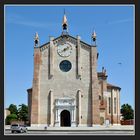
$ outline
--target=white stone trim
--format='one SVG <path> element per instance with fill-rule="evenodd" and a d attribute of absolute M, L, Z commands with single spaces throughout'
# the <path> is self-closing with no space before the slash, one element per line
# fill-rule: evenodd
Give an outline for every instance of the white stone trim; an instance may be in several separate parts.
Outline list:
<path fill-rule="evenodd" d="M 91 127 L 91 125 L 85 124 L 79 124 L 76 126 L 81 127 Z"/>
<path fill-rule="evenodd" d="M 92 127 L 98 127 L 96 126 L 100 127 L 103 125 L 97 124 L 92 124 Z"/>
<path fill-rule="evenodd" d="M 43 127 L 47 126 L 48 128 L 48 124 L 31 124 L 31 127 Z"/>
<path fill-rule="evenodd" d="M 119 123 L 117 124 L 112 124 L 115 125 L 122 125 Z"/>

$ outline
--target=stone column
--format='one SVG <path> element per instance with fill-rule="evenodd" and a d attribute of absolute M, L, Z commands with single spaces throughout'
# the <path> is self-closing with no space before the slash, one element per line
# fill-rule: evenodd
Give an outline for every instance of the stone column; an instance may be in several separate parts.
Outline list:
<path fill-rule="evenodd" d="M 56 120 L 58 121 L 58 109 L 56 109 L 56 116 L 57 116 Z"/>
<path fill-rule="evenodd" d="M 55 109 L 55 123 L 57 120 L 57 109 Z"/>
<path fill-rule="evenodd" d="M 76 110 L 74 106 L 74 121 L 76 124 Z"/>
<path fill-rule="evenodd" d="M 72 123 L 74 120 L 74 110 L 72 108 Z"/>
<path fill-rule="evenodd" d="M 75 127 L 76 126 L 75 113 L 75 108 L 76 107 L 72 108 L 71 113 L 71 126 Z"/>
<path fill-rule="evenodd" d="M 55 112 L 54 117 L 55 117 L 54 124 L 55 127 L 60 126 L 60 119 L 59 121 L 60 110 L 57 106 L 56 108 L 56 105 L 58 105 L 58 99 L 55 103 Z"/>
<path fill-rule="evenodd" d="M 78 90 L 78 126 L 82 125 L 81 124 L 81 92 L 82 91 Z"/>
<path fill-rule="evenodd" d="M 99 102 L 99 85 L 98 80 L 96 66 L 97 68 L 97 51 L 96 46 L 92 46 L 91 49 L 91 107 L 92 105 L 91 110 L 92 121 L 91 119 L 92 126 L 95 125 L 99 125 L 100 123 L 100 117 Z"/>
<path fill-rule="evenodd" d="M 53 107 L 54 109 L 53 102 L 53 93 L 54 92 L 50 91 L 50 126 L 53 126 L 54 122 L 54 118 Z"/>
<path fill-rule="evenodd" d="M 34 73 L 33 80 L 32 95 L 32 99 L 31 114 L 31 124 L 32 126 L 36 125 L 35 126 L 39 124 L 39 99 L 40 87 L 39 89 L 40 85 L 40 77 L 39 79 L 40 71 L 41 59 L 41 55 L 40 48 L 35 47 L 34 50 Z"/>
<path fill-rule="evenodd" d="M 81 63 L 80 50 L 81 46 L 80 41 L 80 36 L 77 36 L 77 75 L 79 79 L 81 76 Z"/>
<path fill-rule="evenodd" d="M 53 48 L 54 50 L 54 45 L 53 41 L 54 37 L 50 37 L 50 46 L 49 51 L 50 49 L 49 54 L 49 61 L 50 59 L 49 63 L 50 63 L 49 67 L 49 71 L 50 77 L 52 77 L 54 73 L 53 72 L 54 59 Z"/>

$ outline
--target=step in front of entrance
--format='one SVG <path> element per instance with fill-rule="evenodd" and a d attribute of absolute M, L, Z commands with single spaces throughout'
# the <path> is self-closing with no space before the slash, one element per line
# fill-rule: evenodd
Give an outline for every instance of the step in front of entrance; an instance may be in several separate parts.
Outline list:
<path fill-rule="evenodd" d="M 115 127 L 117 126 L 107 126 L 109 127 L 101 126 L 98 126 L 94 127 L 48 127 L 47 130 L 51 130 L 62 131 L 62 130 L 67 131 L 77 131 L 75 130 L 80 131 L 78 130 L 83 131 L 81 130 L 85 131 L 89 131 L 92 130 L 90 131 L 95 130 L 134 130 L 134 126 L 126 126 L 128 127 L 121 126 Z"/>

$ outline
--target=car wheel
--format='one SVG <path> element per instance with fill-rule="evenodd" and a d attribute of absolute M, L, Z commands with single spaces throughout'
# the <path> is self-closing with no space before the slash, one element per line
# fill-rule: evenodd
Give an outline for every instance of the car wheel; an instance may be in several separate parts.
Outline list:
<path fill-rule="evenodd" d="M 20 133 L 23 133 L 23 130 L 21 128 Z"/>
<path fill-rule="evenodd" d="M 14 133 L 14 131 L 11 131 L 11 133 Z"/>

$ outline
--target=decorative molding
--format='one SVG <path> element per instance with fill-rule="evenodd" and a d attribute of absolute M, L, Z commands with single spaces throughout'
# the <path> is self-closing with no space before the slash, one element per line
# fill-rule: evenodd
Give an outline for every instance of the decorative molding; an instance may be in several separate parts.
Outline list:
<path fill-rule="evenodd" d="M 46 45 L 45 45 L 42 47 L 40 49 L 41 52 L 48 48 L 49 48 L 50 45 L 48 44 Z"/>

